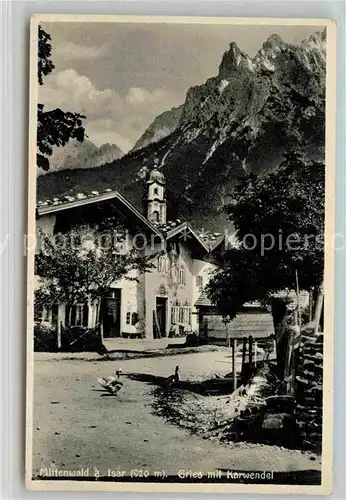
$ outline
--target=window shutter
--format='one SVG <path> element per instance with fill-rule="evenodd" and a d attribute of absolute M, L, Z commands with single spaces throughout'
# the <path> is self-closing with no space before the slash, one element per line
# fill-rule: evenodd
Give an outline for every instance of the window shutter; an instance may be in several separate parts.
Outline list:
<path fill-rule="evenodd" d="M 88 326 L 88 321 L 89 309 L 88 304 L 84 304 L 83 309 L 83 326 L 86 327 Z"/>
<path fill-rule="evenodd" d="M 75 326 L 76 320 L 76 307 L 74 304 L 71 308 L 71 321 L 70 326 Z"/>

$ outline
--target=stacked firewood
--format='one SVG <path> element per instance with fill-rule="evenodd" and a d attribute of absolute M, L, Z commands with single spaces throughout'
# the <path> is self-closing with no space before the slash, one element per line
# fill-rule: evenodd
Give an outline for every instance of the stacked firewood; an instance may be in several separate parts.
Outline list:
<path fill-rule="evenodd" d="M 314 333 L 313 328 L 307 328 L 302 331 L 301 340 L 300 353 L 297 362 L 296 375 L 295 379 L 296 413 L 297 422 L 300 429 L 303 447 L 307 449 L 321 449 L 322 439 L 322 419 L 323 373 L 323 334 L 318 334 Z"/>

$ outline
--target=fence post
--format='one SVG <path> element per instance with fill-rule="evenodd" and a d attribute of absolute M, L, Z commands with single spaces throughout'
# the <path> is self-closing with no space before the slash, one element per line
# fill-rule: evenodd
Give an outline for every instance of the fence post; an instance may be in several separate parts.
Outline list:
<path fill-rule="evenodd" d="M 252 363 L 252 358 L 253 342 L 253 338 L 250 334 L 249 339 L 249 364 L 251 367 Z"/>
<path fill-rule="evenodd" d="M 235 339 L 233 339 L 232 346 L 232 361 L 233 379 L 233 390 L 234 392 L 237 388 L 237 383 L 236 364 L 236 356 L 237 340 Z"/>
<path fill-rule="evenodd" d="M 58 320 L 57 325 L 57 346 L 58 350 L 60 350 L 62 346 L 61 332 L 62 322 Z"/>
<path fill-rule="evenodd" d="M 241 370 L 243 375 L 244 369 L 244 368 L 246 360 L 246 354 L 247 342 L 247 338 L 245 337 L 243 337 L 242 355 L 242 366 Z"/>

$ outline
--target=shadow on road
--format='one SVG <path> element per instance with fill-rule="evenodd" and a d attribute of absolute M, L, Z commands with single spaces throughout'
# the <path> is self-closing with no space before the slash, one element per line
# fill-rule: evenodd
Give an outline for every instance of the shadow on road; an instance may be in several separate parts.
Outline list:
<path fill-rule="evenodd" d="M 221 378 L 209 379 L 202 381 L 179 381 L 177 388 L 204 396 L 215 395 L 222 395 L 231 394 L 233 391 L 233 379 L 229 377 Z M 147 383 L 165 388 L 170 389 L 167 385 L 168 380 L 166 377 L 156 376 L 150 374 L 140 373 L 130 373 L 125 376 L 133 380 Z"/>

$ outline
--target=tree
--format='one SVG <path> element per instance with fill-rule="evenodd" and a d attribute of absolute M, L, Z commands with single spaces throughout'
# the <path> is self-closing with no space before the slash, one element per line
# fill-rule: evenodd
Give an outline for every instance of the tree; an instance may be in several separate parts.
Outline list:
<path fill-rule="evenodd" d="M 150 271 L 153 267 L 152 261 L 155 255 L 143 256 L 134 248 L 126 252 L 121 252 L 121 240 L 118 236 L 119 232 L 113 232 L 117 237 L 118 244 L 114 244 L 114 239 L 108 242 L 101 238 L 97 229 L 84 226 L 63 233 L 57 234 L 52 237 L 42 234 L 40 239 L 41 245 L 36 257 L 37 274 L 39 275 L 40 286 L 35 292 L 35 306 L 49 308 L 56 304 L 65 304 L 68 310 L 68 316 L 70 321 L 72 306 L 78 303 L 97 306 L 96 323 L 100 323 L 102 319 L 101 301 L 112 285 L 125 277 L 130 280 L 138 280 L 128 275 L 132 270 L 139 274 Z"/>
<path fill-rule="evenodd" d="M 285 289 L 296 289 L 296 276 L 299 276 L 299 286 L 301 290 L 308 290 L 312 287 L 321 287 L 323 280 L 324 258 L 324 164 L 308 160 L 300 154 L 289 153 L 276 171 L 262 177 L 251 174 L 233 190 L 233 202 L 227 208 L 229 216 L 234 224 L 240 244 L 238 248 L 233 248 L 226 250 L 222 267 L 215 272 L 207 288 L 207 292 L 225 318 L 233 319 L 243 304 L 248 301 L 257 300 L 267 301 L 274 292 Z"/>
<path fill-rule="evenodd" d="M 82 120 L 87 117 L 81 114 L 70 112 L 65 112 L 58 108 L 50 111 L 44 111 L 44 104 L 38 104 L 37 115 L 37 146 L 38 150 L 37 157 L 37 166 L 45 171 L 49 170 L 49 158 L 46 156 L 51 156 L 53 152 L 53 146 L 65 146 L 70 139 L 75 139 L 83 143 L 85 133 Z M 47 33 L 39 25 L 38 32 L 38 79 L 39 85 L 43 85 L 43 78 L 51 73 L 54 68 L 54 64 L 51 60 L 51 36 Z"/>

